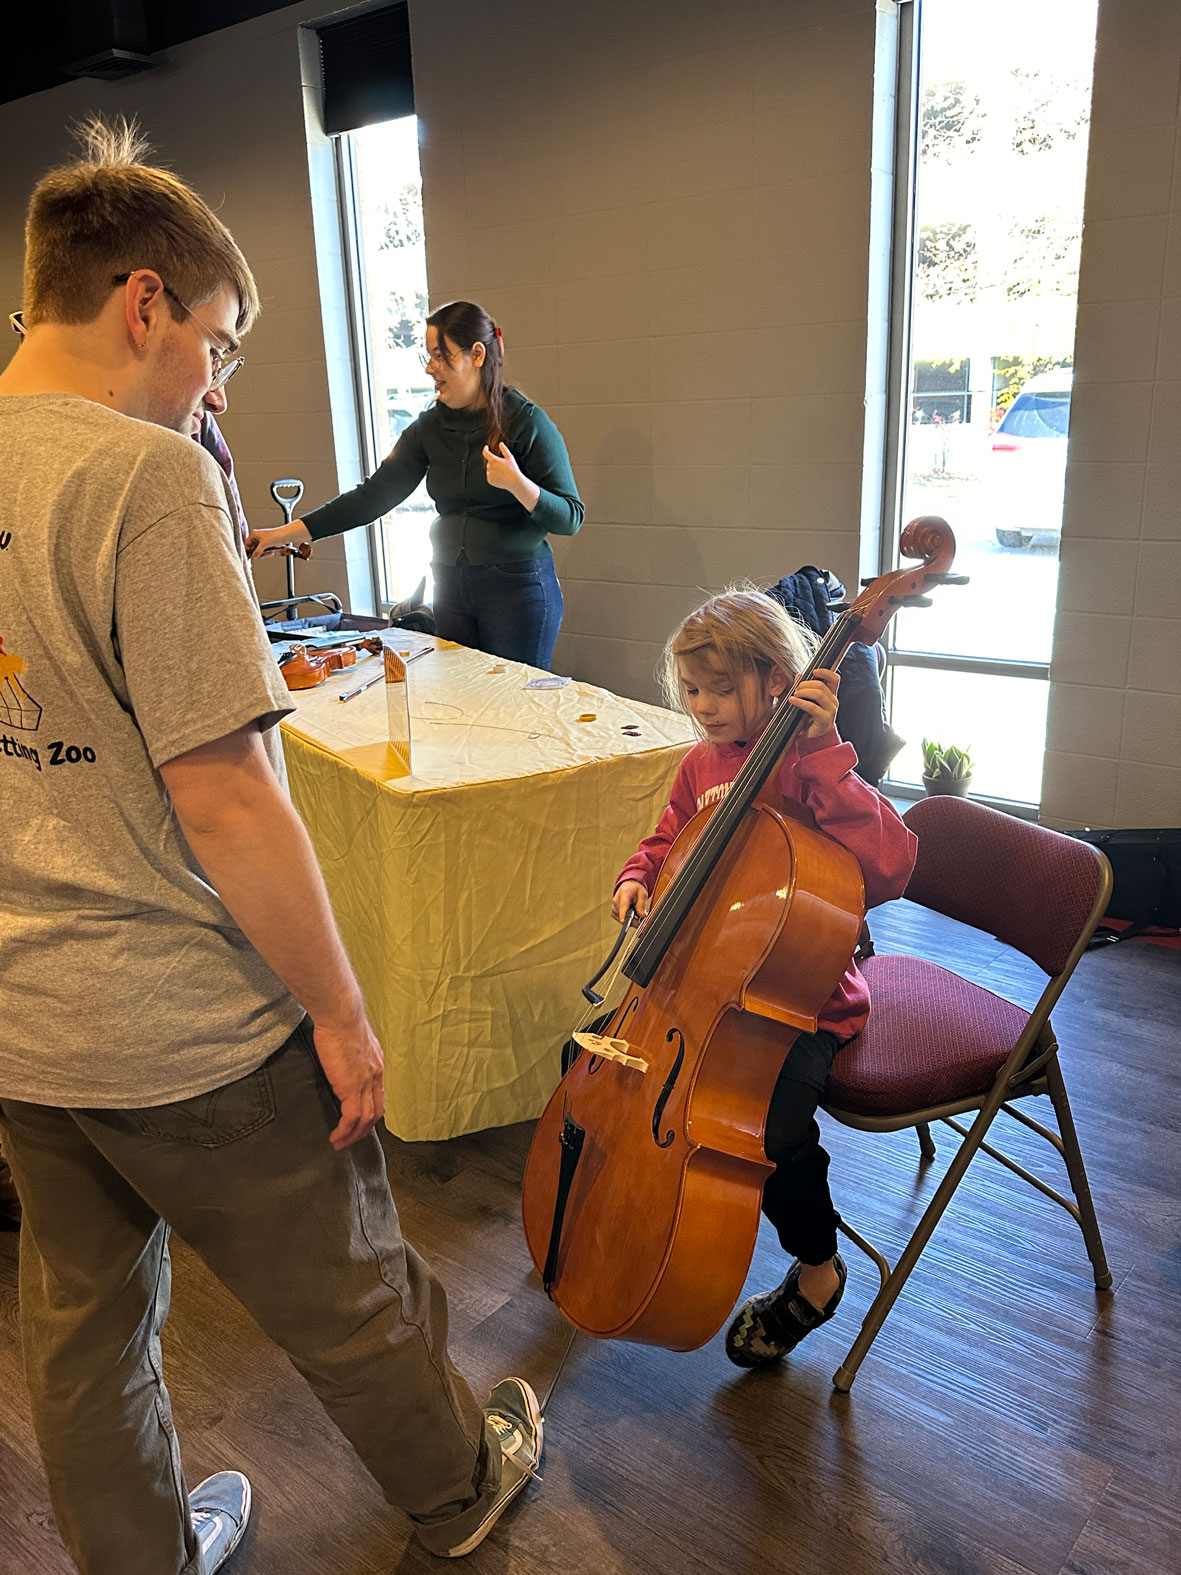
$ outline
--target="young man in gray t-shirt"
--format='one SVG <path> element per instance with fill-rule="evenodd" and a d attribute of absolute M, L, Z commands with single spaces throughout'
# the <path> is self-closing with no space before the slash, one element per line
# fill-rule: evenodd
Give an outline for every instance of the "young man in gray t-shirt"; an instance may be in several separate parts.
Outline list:
<path fill-rule="evenodd" d="M 401 1238 L 374 1126 L 382 1114 L 382 1057 L 337 933 L 308 838 L 285 793 L 277 724 L 291 707 L 260 624 L 225 476 L 187 434 L 206 394 L 225 374 L 259 307 L 252 274 L 227 230 L 179 179 L 140 163 L 130 135 L 91 125 L 89 159 L 47 175 L 30 200 L 22 344 L 0 381 L 0 881 L 0 1136 L 24 1205 L 21 1314 L 34 1419 L 62 1541 L 84 1575 L 211 1575 L 237 1547 L 250 1511 L 249 1483 L 226 1471 L 186 1494 L 159 1364 L 159 1334 L 168 1306 L 167 1228 L 176 1227 L 291 1358 L 429 1550 L 451 1556 L 473 1548 L 537 1466 L 543 1425 L 529 1385 L 505 1379 L 483 1413 L 446 1353 L 446 1299 L 428 1267 Z"/>

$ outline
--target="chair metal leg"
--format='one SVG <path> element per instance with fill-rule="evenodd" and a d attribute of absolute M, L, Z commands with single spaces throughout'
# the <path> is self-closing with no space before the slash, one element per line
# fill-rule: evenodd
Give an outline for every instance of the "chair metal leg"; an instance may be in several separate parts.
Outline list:
<path fill-rule="evenodd" d="M 932 1199 L 906 1245 L 888 1280 L 881 1288 L 867 1312 L 859 1334 L 833 1378 L 833 1385 L 840 1392 L 849 1392 L 861 1364 L 900 1293 L 994 1119 L 999 1100 L 979 1111 L 967 1137 L 962 1142 Z"/>
<path fill-rule="evenodd" d="M 1053 1056 L 1044 1072 L 1062 1141 L 1062 1153 L 1079 1211 L 1079 1220 L 1097 1288 L 1106 1289 L 1112 1285 L 1113 1277 L 1107 1262 L 1067 1092 L 1057 1056 Z"/>
<path fill-rule="evenodd" d="M 929 1123 L 922 1122 L 916 1124 L 916 1131 L 919 1141 L 921 1158 L 925 1161 L 934 1160 L 936 1153 L 936 1146 L 931 1136 Z"/>
<path fill-rule="evenodd" d="M 890 1263 L 877 1248 L 855 1228 L 842 1218 L 838 1217 L 837 1228 L 844 1234 L 872 1261 L 879 1273 L 881 1286 L 884 1287 L 888 1282 L 891 1271 Z"/>

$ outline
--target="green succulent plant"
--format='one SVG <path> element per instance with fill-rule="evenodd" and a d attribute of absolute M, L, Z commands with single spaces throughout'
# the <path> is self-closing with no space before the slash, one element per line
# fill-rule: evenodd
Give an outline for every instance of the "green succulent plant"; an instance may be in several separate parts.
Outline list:
<path fill-rule="evenodd" d="M 922 745 L 924 775 L 929 778 L 939 778 L 961 780 L 972 774 L 972 760 L 968 751 L 954 746 L 947 746 L 924 739 Z"/>

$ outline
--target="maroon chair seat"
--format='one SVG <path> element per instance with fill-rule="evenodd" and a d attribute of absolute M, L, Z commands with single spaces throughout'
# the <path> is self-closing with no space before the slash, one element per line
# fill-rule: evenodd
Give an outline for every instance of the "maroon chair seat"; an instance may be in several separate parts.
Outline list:
<path fill-rule="evenodd" d="M 867 1028 L 838 1051 L 825 1088 L 825 1103 L 853 1113 L 874 1116 L 899 1115 L 972 1097 L 988 1091 L 1028 1021 L 1028 1014 L 1010 1002 L 937 965 L 902 955 L 873 955 L 859 965 L 869 985 L 872 1004 Z"/>

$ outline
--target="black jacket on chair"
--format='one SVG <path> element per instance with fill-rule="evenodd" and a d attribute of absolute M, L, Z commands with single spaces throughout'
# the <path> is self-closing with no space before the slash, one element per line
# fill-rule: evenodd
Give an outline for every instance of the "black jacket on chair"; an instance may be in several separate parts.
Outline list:
<path fill-rule="evenodd" d="M 842 661 L 837 726 L 842 738 L 852 743 L 858 755 L 857 772 L 876 788 L 905 741 L 889 726 L 874 647 L 854 642 Z M 846 590 L 833 573 L 808 565 L 769 587 L 767 593 L 814 633 L 823 637 L 834 620 L 829 604 L 841 602 Z"/>

